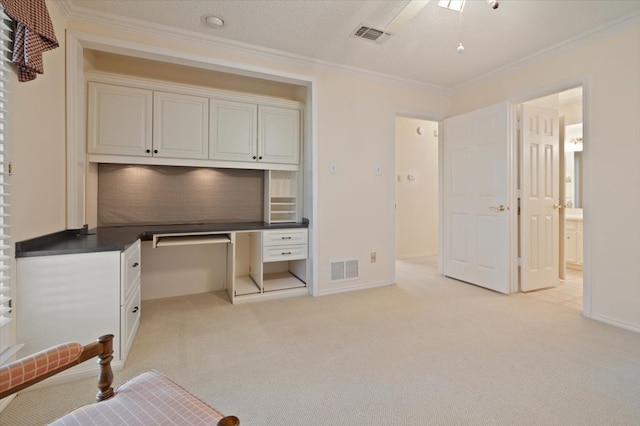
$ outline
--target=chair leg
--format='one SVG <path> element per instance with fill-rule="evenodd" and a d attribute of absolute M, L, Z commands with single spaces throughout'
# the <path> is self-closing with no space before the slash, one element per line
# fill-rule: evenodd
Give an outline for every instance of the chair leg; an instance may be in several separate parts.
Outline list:
<path fill-rule="evenodd" d="M 98 379 L 98 391 L 95 399 L 99 402 L 108 399 L 114 395 L 114 391 L 111 386 L 113 381 L 113 373 L 110 364 L 113 358 L 113 335 L 105 335 L 98 338 L 98 342 L 103 344 L 103 350 L 98 356 L 98 363 L 100 366 L 100 371 Z"/>
<path fill-rule="evenodd" d="M 226 416 L 217 423 L 217 426 L 238 426 L 240 423 L 239 419 L 235 416 Z"/>

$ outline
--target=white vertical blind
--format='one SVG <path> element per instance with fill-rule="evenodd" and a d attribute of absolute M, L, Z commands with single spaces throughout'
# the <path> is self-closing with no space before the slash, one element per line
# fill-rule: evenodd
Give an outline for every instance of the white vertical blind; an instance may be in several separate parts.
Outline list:
<path fill-rule="evenodd" d="M 9 330 L 9 324 L 13 317 L 11 306 L 11 279 L 10 275 L 11 263 L 11 249 L 9 231 L 9 217 L 10 209 L 8 188 L 9 190 L 10 168 L 8 154 L 7 126 L 8 116 L 8 92 L 9 86 L 7 75 L 10 52 L 11 34 L 10 18 L 5 13 L 0 5 L 0 353 L 6 350 L 13 342 L 12 334 Z"/>

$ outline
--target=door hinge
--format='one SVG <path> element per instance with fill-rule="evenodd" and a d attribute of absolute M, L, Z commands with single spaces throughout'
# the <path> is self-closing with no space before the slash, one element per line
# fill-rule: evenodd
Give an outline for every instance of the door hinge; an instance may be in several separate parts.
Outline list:
<path fill-rule="evenodd" d="M 9 162 L 8 165 L 8 172 L 9 176 L 11 176 L 13 167 L 12 164 L 12 162 Z"/>

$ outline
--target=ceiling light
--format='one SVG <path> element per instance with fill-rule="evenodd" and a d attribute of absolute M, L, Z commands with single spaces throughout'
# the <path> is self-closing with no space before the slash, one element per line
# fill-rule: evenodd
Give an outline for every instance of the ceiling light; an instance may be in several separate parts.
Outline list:
<path fill-rule="evenodd" d="M 465 0 L 441 0 L 438 2 L 438 6 L 452 10 L 460 12 L 462 12 L 463 9 L 465 4 Z"/>
<path fill-rule="evenodd" d="M 202 21 L 207 25 L 212 28 L 216 29 L 220 29 L 224 27 L 225 26 L 225 22 L 224 21 L 221 17 L 213 15 L 206 15 L 202 17 Z"/>

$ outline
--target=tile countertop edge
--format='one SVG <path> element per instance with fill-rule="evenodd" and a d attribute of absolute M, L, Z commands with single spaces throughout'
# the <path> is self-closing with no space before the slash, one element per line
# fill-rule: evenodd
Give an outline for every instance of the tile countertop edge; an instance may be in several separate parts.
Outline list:
<path fill-rule="evenodd" d="M 89 230 L 85 224 L 84 228 L 64 230 L 18 242 L 15 246 L 15 258 L 57 255 L 91 253 L 109 251 L 123 251 L 137 240 L 151 240 L 154 234 L 167 233 L 214 232 L 235 232 L 259 230 L 306 228 L 310 225 L 307 219 L 300 223 L 286 223 L 270 224 L 262 222 L 217 223 L 199 224 L 144 225 L 100 227 Z"/>

